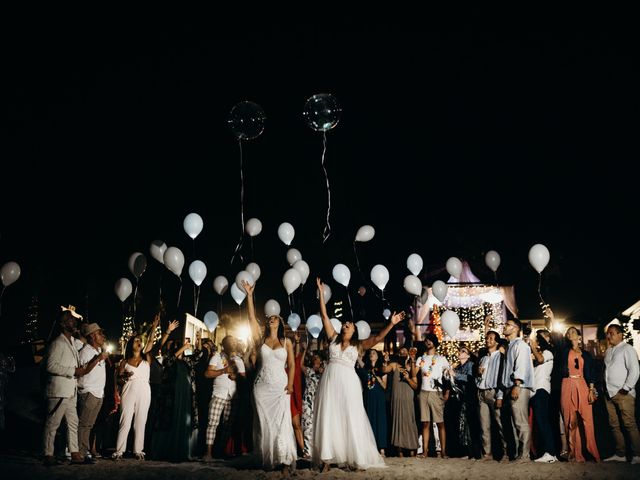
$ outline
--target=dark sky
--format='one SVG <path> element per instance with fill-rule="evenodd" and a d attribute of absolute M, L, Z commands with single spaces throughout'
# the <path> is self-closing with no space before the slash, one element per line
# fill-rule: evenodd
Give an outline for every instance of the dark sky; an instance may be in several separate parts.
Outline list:
<path fill-rule="evenodd" d="M 254 239 L 254 259 L 264 271 L 257 290 L 259 306 L 270 296 L 287 305 L 281 278 L 287 267 L 285 245 L 276 238 L 277 225 L 288 220 L 297 230 L 292 246 L 299 249 L 312 270 L 305 294 L 307 312 L 316 308 L 310 285 L 317 274 L 330 281 L 337 295 L 342 288 L 330 279 L 332 265 L 341 262 L 351 267 L 353 296 L 361 281 L 351 246 L 357 228 L 366 223 L 376 227 L 376 238 L 357 247 L 365 277 L 376 262 L 386 265 L 392 274 L 385 296 L 399 309 L 411 301 L 402 288 L 407 255 L 416 251 L 424 258 L 423 285 L 448 276 L 442 270 L 450 255 L 469 261 L 475 274 L 487 282 L 493 278 L 483 261 L 486 250 L 496 249 L 502 257 L 498 281 L 515 285 L 522 318 L 539 317 L 536 274 L 526 257 L 534 243 L 546 244 L 552 261 L 542 275 L 543 295 L 560 315 L 607 319 L 637 300 L 638 241 L 632 230 L 638 217 L 636 162 L 638 96 L 637 37 L 623 30 L 549 33 L 535 32 L 419 31 L 397 25 L 367 26 L 345 23 L 336 27 L 208 23 L 205 19 L 94 19 L 81 23 L 69 20 L 18 21 L 3 49 L 3 112 L 7 119 L 3 149 L 0 263 L 15 259 L 22 267 L 22 277 L 4 292 L 2 323 L 19 326 L 32 294 L 39 293 L 44 325 L 55 316 L 55 305 L 76 303 L 84 314 L 88 301 L 91 320 L 109 326 L 116 337 L 121 306 L 112 289 L 117 278 L 130 275 L 126 260 L 135 250 L 145 253 L 150 265 L 140 281 L 140 293 L 149 304 L 156 300 L 161 268 L 149 255 L 149 245 L 155 238 L 182 249 L 186 256 L 182 309 L 193 310 L 193 287 L 186 270 L 194 257 L 192 243 L 181 227 L 186 214 L 197 211 L 204 219 L 204 230 L 195 243 L 196 257 L 205 261 L 209 272 L 201 291 L 199 312 L 218 308 L 211 281 L 221 273 L 232 281 L 240 267 L 229 263 L 240 234 L 240 173 L 238 144 L 226 124 L 232 106 L 245 99 L 257 102 L 268 117 L 263 134 L 244 143 L 244 215 L 261 219 L 264 232 Z M 343 109 L 339 124 L 327 134 L 326 164 L 332 193 L 331 238 L 322 246 L 326 206 L 325 181 L 321 166 L 322 135 L 307 126 L 301 114 L 307 97 L 323 92 L 335 95 Z M 164 270 L 163 289 L 171 296 L 177 292 L 177 278 Z M 227 293 L 222 308 L 237 309 Z M 252 258 L 247 237 L 244 258 Z"/>

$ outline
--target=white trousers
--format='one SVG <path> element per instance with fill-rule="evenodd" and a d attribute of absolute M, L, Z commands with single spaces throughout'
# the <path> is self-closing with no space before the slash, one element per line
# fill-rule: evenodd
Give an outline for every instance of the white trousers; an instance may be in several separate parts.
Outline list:
<path fill-rule="evenodd" d="M 47 398 L 47 416 L 45 422 L 43 438 L 44 456 L 54 456 L 54 445 L 56 433 L 63 417 L 67 420 L 67 441 L 70 452 L 79 452 L 78 441 L 78 417 L 76 408 L 77 398 L 75 393 L 73 397 L 65 398 Z"/>
<path fill-rule="evenodd" d="M 144 381 L 134 381 L 128 383 L 122 394 L 121 401 L 121 413 L 116 445 L 116 454 L 123 454 L 126 449 L 127 440 L 132 422 L 134 423 L 134 434 L 133 453 L 143 453 L 144 443 L 145 429 L 151 398 L 151 392 L 149 383 Z"/>

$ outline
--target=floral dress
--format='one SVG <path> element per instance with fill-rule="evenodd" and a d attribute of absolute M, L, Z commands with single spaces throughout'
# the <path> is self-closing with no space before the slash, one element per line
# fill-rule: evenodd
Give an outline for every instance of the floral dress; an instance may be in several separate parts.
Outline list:
<path fill-rule="evenodd" d="M 321 374 L 316 372 L 311 368 L 307 368 L 306 371 L 305 384 L 305 388 L 302 399 L 302 418 L 301 416 L 304 441 L 304 448 L 303 453 L 305 457 L 311 455 L 312 442 L 313 436 L 313 405 L 315 396 L 319 382 L 320 382 Z"/>

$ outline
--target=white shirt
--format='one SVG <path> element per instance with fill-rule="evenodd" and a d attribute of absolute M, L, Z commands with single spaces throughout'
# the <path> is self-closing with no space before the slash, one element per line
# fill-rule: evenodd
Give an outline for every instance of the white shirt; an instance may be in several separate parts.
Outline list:
<path fill-rule="evenodd" d="M 450 367 L 448 360 L 443 356 L 437 354 L 433 355 L 428 355 L 424 354 L 418 361 L 418 367 L 420 368 L 422 377 L 421 390 L 426 391 L 442 391 L 442 383 L 443 375 Z"/>
<path fill-rule="evenodd" d="M 605 367 L 605 384 L 610 398 L 616 395 L 620 389 L 628 390 L 630 395 L 636 397 L 635 385 L 640 375 L 640 368 L 638 362 L 638 357 L 635 349 L 624 341 L 621 341 L 618 345 L 610 347 L 606 350 L 604 359 Z"/>
<path fill-rule="evenodd" d="M 222 374 L 215 378 L 213 386 L 212 396 L 223 399 L 229 399 L 234 397 L 237 388 L 235 380 L 231 380 L 228 374 Z M 228 365 L 228 358 L 226 354 L 222 353 L 215 353 L 208 364 L 216 370 L 220 370 L 224 368 Z M 243 360 L 239 356 L 236 355 L 231 358 L 235 361 L 238 373 L 245 373 L 245 368 Z"/>
<path fill-rule="evenodd" d="M 482 376 L 476 379 L 477 386 L 479 390 L 495 389 L 498 385 L 498 376 L 500 364 L 500 353 L 497 349 L 493 352 L 480 358 L 479 367 L 485 368 L 482 374 Z"/>
<path fill-rule="evenodd" d="M 542 351 L 543 363 L 539 364 L 534 367 L 534 390 L 531 395 L 532 397 L 538 389 L 543 389 L 550 393 L 551 387 L 551 375 L 553 368 L 553 361 L 554 357 L 551 351 L 547 350 Z"/>
<path fill-rule="evenodd" d="M 105 361 L 101 360 L 89 373 L 83 376 L 78 379 L 78 393 L 80 394 L 91 393 L 94 397 L 103 398 L 106 379 L 106 370 Z M 82 367 L 86 366 L 100 352 L 88 343 L 79 351 L 79 362 Z"/>

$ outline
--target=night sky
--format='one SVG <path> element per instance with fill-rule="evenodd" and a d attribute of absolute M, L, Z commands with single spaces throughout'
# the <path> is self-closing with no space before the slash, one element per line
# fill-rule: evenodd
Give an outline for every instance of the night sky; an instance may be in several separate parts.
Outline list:
<path fill-rule="evenodd" d="M 156 238 L 181 249 L 185 255 L 181 310 L 193 311 L 193 285 L 186 271 L 194 258 L 204 260 L 209 272 L 201 288 L 199 314 L 219 307 L 212 280 L 221 273 L 230 280 L 253 259 L 263 269 L 256 291 L 258 306 L 274 297 L 288 314 L 286 294 L 280 279 L 287 268 L 286 247 L 276 236 L 278 225 L 287 220 L 297 229 L 293 244 L 312 268 L 305 290 L 306 313 L 317 310 L 312 279 L 320 274 L 340 298 L 345 290 L 330 278 L 333 265 L 344 262 L 351 270 L 351 296 L 365 282 L 374 296 L 368 273 L 377 262 L 388 267 L 391 279 L 384 294 L 394 308 L 403 309 L 412 301 L 402 288 L 408 254 L 419 253 L 423 259 L 422 284 L 448 278 L 443 265 L 451 255 L 468 261 L 477 277 L 491 283 L 494 274 L 484 265 L 484 252 L 497 249 L 502 258 L 497 281 L 515 286 L 522 319 L 539 317 L 538 275 L 526 259 L 530 246 L 542 242 L 551 251 L 551 261 L 542 275 L 542 294 L 559 316 L 606 321 L 638 299 L 637 206 L 637 84 L 636 38 L 623 30 L 551 33 L 526 32 L 418 31 L 397 25 L 257 25 L 167 18 L 105 20 L 13 21 L 11 40 L 3 45 L 3 113 L 6 117 L 2 175 L 3 204 L 0 216 L 0 263 L 15 259 L 22 268 L 21 278 L 4 291 L 2 321 L 11 335 L 18 332 L 31 296 L 38 293 L 43 330 L 57 315 L 57 305 L 73 303 L 117 338 L 122 309 L 113 287 L 119 277 L 134 279 L 126 265 L 130 255 L 138 250 L 146 255 L 149 267 L 140 280 L 141 320 L 150 315 L 157 300 L 160 280 L 173 310 L 178 280 L 149 255 L 149 245 Z M 244 216 L 260 218 L 264 230 L 252 242 L 245 236 L 243 265 L 229 263 L 241 232 L 239 144 L 226 124 L 232 107 L 244 99 L 261 105 L 267 117 L 263 134 L 243 142 Z M 331 237 L 322 244 L 327 202 L 324 174 L 321 167 L 322 135 L 307 126 L 301 114 L 307 99 L 318 92 L 334 94 L 343 109 L 338 125 L 327 133 L 326 165 L 331 189 Z M 357 229 L 366 223 L 376 227 L 375 239 L 357 247 L 365 280 L 356 267 L 352 243 Z M 194 245 L 181 226 L 190 211 L 203 216 L 204 228 Z M 223 298 L 223 311 L 238 312 L 228 292 Z"/>

